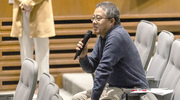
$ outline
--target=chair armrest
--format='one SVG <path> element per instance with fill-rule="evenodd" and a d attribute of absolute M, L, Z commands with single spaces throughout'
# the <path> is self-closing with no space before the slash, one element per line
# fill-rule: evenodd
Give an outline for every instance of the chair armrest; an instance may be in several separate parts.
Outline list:
<path fill-rule="evenodd" d="M 173 90 L 169 90 L 165 88 L 152 88 L 150 89 L 123 89 L 123 90 L 128 96 L 126 97 L 130 98 L 134 98 L 135 97 L 141 99 L 141 97 L 143 94 L 150 93 L 155 95 L 158 99 L 156 100 L 164 100 L 164 98 L 171 98 L 172 94 L 173 94 Z M 135 100 L 133 99 L 127 99 L 130 100 Z M 147 99 L 143 99 L 141 100 L 145 100 Z M 169 100 L 171 99 L 167 99 L 165 100 Z M 150 98 L 149 100 L 151 100 Z M 154 100 L 153 98 L 152 100 Z"/>
<path fill-rule="evenodd" d="M 172 96 L 172 92 L 171 94 L 163 95 L 164 96 L 154 94 L 152 93 L 148 93 L 140 95 L 140 100 L 173 100 L 171 99 L 173 95 Z"/>
<path fill-rule="evenodd" d="M 146 76 L 146 79 L 149 80 L 155 80 L 155 77 L 153 76 Z"/>

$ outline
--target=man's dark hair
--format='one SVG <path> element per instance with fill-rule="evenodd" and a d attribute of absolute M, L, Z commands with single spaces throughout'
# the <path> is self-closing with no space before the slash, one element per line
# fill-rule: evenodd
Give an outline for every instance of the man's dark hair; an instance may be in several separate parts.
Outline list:
<path fill-rule="evenodd" d="M 97 3 L 96 8 L 100 7 L 101 8 L 105 11 L 105 16 L 106 14 L 107 18 L 114 18 L 115 20 L 115 24 L 120 24 L 120 16 L 119 18 L 120 15 L 119 8 L 114 4 L 110 2 L 102 2 L 98 4 Z"/>

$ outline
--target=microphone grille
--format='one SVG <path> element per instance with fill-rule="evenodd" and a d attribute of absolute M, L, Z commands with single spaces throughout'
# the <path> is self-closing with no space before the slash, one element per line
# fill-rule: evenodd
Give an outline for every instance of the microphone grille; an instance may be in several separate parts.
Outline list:
<path fill-rule="evenodd" d="M 91 36 L 92 35 L 92 31 L 90 29 L 89 31 L 88 29 L 87 34 Z"/>

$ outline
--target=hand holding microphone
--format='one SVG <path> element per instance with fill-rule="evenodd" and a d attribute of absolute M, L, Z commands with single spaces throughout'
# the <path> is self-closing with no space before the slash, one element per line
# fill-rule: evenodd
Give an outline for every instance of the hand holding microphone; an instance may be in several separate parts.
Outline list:
<path fill-rule="evenodd" d="M 31 12 L 32 10 L 33 9 L 29 6 L 27 6 L 23 3 L 27 0 L 24 0 L 19 6 L 23 11 L 27 12 Z"/>
<path fill-rule="evenodd" d="M 92 35 L 92 31 L 88 30 L 84 36 L 83 40 L 79 41 L 79 43 L 77 45 L 76 49 L 77 51 L 75 56 L 74 59 L 75 60 L 81 53 L 83 50 L 83 54 L 86 55 L 88 50 L 87 51 L 87 47 L 85 47 L 87 42 L 91 36 Z M 85 49 L 84 50 L 84 48 L 85 48 Z"/>

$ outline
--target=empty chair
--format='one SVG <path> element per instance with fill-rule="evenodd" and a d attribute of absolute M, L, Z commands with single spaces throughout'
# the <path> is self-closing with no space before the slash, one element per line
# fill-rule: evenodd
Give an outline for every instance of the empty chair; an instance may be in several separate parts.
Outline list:
<path fill-rule="evenodd" d="M 175 89 L 176 84 L 177 86 L 178 81 L 180 78 L 180 54 L 179 50 L 180 52 L 180 40 L 178 39 L 179 40 L 175 40 L 172 45 L 172 49 L 171 50 L 170 55 L 167 66 L 166 65 L 165 71 L 164 71 L 161 79 L 159 84 L 159 88 Z M 169 95 L 165 97 L 164 96 L 163 100 L 170 100 L 171 96 L 172 95 Z M 159 96 L 157 96 L 158 100 L 160 100 Z"/>
<path fill-rule="evenodd" d="M 159 88 L 163 88 L 174 89 L 175 85 L 176 86 L 178 79 L 179 81 L 180 75 L 180 40 L 178 39 L 179 40 L 175 40 L 172 45 L 171 53 L 170 54 L 170 58 L 169 58 L 167 66 L 164 72 L 160 81 Z"/>
<path fill-rule="evenodd" d="M 52 100 L 50 99 L 55 97 L 52 97 L 56 94 L 59 94 L 59 87 L 54 83 L 49 83 L 46 87 L 44 92 L 43 99 L 41 100 Z"/>
<path fill-rule="evenodd" d="M 180 56 L 180 51 L 179 53 L 180 47 L 180 39 L 179 39 L 177 40 L 176 40 L 173 42 L 171 51 L 169 60 L 168 61 L 167 67 L 166 67 L 164 72 L 160 81 L 159 88 L 162 88 L 175 89 L 175 91 L 174 98 L 172 99 L 171 95 L 169 95 L 163 98 L 163 100 L 170 100 L 170 97 L 172 100 L 179 100 L 180 95 L 179 97 L 178 93 L 180 93 L 180 92 L 179 88 L 180 89 L 179 85 L 180 81 L 179 83 L 180 77 L 180 60 L 179 62 Z M 157 96 L 158 100 L 162 100 L 158 97 L 160 96 Z M 154 99 L 149 99 L 152 100 Z"/>
<path fill-rule="evenodd" d="M 43 100 L 43 96 L 45 95 L 44 92 L 45 94 L 45 90 L 48 84 L 50 83 L 54 83 L 55 81 L 54 77 L 50 74 L 48 73 L 43 73 L 41 77 L 40 76 L 39 85 L 38 93 L 37 100 Z"/>
<path fill-rule="evenodd" d="M 26 58 L 22 64 L 20 75 L 20 78 L 15 92 L 15 96 L 14 96 L 13 100 L 32 100 L 35 90 L 36 86 L 37 80 L 38 69 L 37 64 L 34 60 L 27 58 Z"/>
<path fill-rule="evenodd" d="M 155 87 L 153 88 L 158 87 L 158 84 L 164 71 L 168 61 L 169 57 L 172 44 L 174 40 L 174 36 L 171 32 L 164 30 L 159 34 L 158 38 L 158 42 L 156 50 L 152 60 L 149 66 L 149 71 L 148 69 L 146 76 L 147 74 L 148 83 L 149 81 L 149 86 L 150 88 Z"/>
<path fill-rule="evenodd" d="M 145 70 L 146 70 L 152 55 L 154 49 L 157 33 L 157 26 L 151 22 L 145 20 L 141 20 L 137 27 L 136 36 L 135 35 L 135 40 L 134 42 L 138 50 L 143 66 Z"/>

